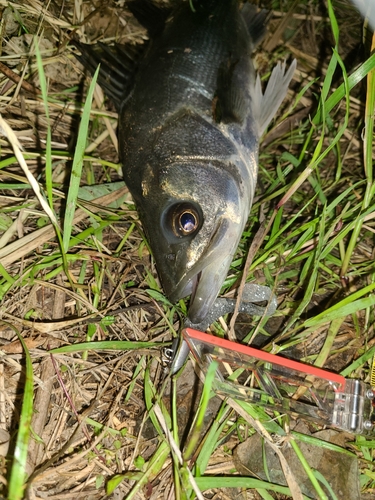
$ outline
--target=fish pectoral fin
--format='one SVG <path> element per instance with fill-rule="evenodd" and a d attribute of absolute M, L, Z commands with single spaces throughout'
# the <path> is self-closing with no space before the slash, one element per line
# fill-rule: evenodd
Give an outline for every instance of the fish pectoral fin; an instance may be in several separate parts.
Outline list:
<path fill-rule="evenodd" d="M 236 76 L 236 72 L 238 69 L 239 61 L 230 57 L 221 63 L 218 71 L 217 82 L 217 87 L 213 103 L 213 117 L 216 123 L 238 123 L 242 124 L 246 117 L 248 112 L 248 105 L 244 88 L 239 85 Z"/>
<path fill-rule="evenodd" d="M 241 14 L 244 20 L 246 25 L 254 47 L 260 43 L 264 37 L 266 32 L 266 27 L 269 20 L 271 16 L 271 12 L 267 10 L 263 9 L 259 11 L 255 5 L 249 3 L 245 3 L 241 11 Z"/>
<path fill-rule="evenodd" d="M 93 75 L 97 67 L 100 63 L 100 70 L 98 78 L 98 83 L 103 89 L 106 95 L 111 98 L 118 111 L 122 102 L 130 91 L 133 77 L 138 65 L 138 61 L 145 48 L 145 44 L 131 45 L 127 45 L 117 44 L 110 46 L 100 43 L 92 45 L 85 44 L 73 39 L 71 43 L 78 48 L 82 55 L 75 55 L 86 69 Z"/>
<path fill-rule="evenodd" d="M 146 28 L 150 36 L 154 36 L 163 31 L 167 19 L 172 11 L 172 9 L 170 8 L 156 3 L 151 0 L 130 0 L 126 2 L 126 4 L 130 11 L 141 25 Z"/>
<path fill-rule="evenodd" d="M 259 75 L 257 77 L 254 89 L 253 102 L 253 108 L 255 120 L 258 128 L 258 136 L 261 137 L 278 110 L 287 93 L 289 85 L 295 71 L 297 62 L 295 58 L 286 72 L 286 63 L 278 63 L 272 72 L 264 93 L 262 91 L 261 83 Z"/>

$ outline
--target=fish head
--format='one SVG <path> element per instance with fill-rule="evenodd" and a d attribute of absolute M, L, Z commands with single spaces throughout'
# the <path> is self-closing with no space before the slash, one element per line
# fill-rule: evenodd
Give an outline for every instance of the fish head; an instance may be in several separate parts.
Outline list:
<path fill-rule="evenodd" d="M 136 200 L 145 232 L 155 259 L 158 272 L 164 291 L 172 303 L 191 294 L 188 316 L 192 323 L 200 323 L 209 311 L 219 293 L 231 263 L 248 216 L 254 189 L 251 180 L 242 178 L 239 174 L 236 166 L 226 162 L 224 166 L 218 161 L 209 161 L 187 162 L 174 163 L 158 170 L 156 174 L 154 168 L 147 169 L 142 184 L 142 199 Z"/>

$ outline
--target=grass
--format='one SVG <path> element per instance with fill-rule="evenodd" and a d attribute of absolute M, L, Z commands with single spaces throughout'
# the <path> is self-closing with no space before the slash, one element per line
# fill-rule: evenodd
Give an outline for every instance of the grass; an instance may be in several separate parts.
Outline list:
<path fill-rule="evenodd" d="M 187 303 L 170 304 L 163 294 L 131 197 L 122 185 L 117 155 L 116 115 L 98 90 L 84 79 L 67 43 L 72 28 L 88 39 L 139 41 L 145 36 L 124 10 L 110 6 L 103 11 L 90 13 L 85 3 L 43 5 L 37 1 L 0 3 L 6 10 L 1 26 L 6 39 L 20 40 L 24 34 L 37 35 L 27 49 L 15 50 L 4 43 L 1 61 L 11 69 L 15 81 L 0 73 L 2 127 L 6 137 L 0 137 L 0 296 L 1 332 L 0 427 L 10 435 L 9 449 L 2 455 L 1 495 L 12 500 L 24 497 L 26 487 L 30 496 L 102 498 L 115 492 L 123 498 L 223 498 L 225 487 L 250 498 L 304 498 L 277 441 L 290 439 L 320 499 L 328 497 L 321 486 L 326 481 L 312 470 L 298 446 L 303 441 L 359 458 L 361 492 L 370 499 L 375 489 L 374 439 L 347 435 L 339 446 L 294 429 L 293 421 L 245 402 L 212 398 L 210 373 L 199 390 L 188 367 L 172 382 L 163 368 L 162 351 L 182 325 Z M 262 74 L 267 74 L 276 60 L 291 54 L 298 58 L 298 69 L 282 113 L 264 137 L 260 160 L 259 186 L 250 217 L 222 293 L 232 297 L 245 268 L 245 279 L 270 285 L 278 297 L 278 311 L 267 325 L 267 319 L 238 317 L 235 330 L 237 338 L 261 344 L 264 348 L 368 382 L 374 351 L 374 244 L 373 113 L 375 98 L 373 41 L 369 36 L 361 53 L 361 23 L 346 4 L 328 2 L 324 12 L 316 0 L 279 3 L 275 0 L 264 5 L 276 11 L 265 47 L 274 44 L 272 53 L 258 51 L 256 59 Z M 266 478 L 239 477 L 233 457 L 235 448 L 257 432 L 279 454 L 288 485 L 274 484 L 265 463 Z M 231 318 L 223 318 L 211 327 L 214 334 L 227 335 Z M 289 16 L 281 35 L 271 37 L 283 16 Z M 38 92 L 33 95 L 23 83 L 30 83 Z"/>

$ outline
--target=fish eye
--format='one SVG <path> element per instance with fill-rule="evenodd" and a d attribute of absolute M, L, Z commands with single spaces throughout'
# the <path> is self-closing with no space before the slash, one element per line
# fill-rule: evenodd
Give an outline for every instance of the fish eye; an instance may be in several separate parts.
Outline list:
<path fill-rule="evenodd" d="M 199 212 L 196 207 L 191 204 L 187 203 L 183 203 L 173 206 L 170 212 L 171 218 L 170 222 L 171 222 L 173 232 L 177 237 L 189 236 L 193 235 L 201 225 L 202 219 Z"/>
<path fill-rule="evenodd" d="M 195 214 L 190 211 L 184 211 L 183 213 L 179 215 L 178 222 L 178 229 L 183 232 L 189 234 L 195 231 L 195 230 L 197 226 L 197 219 Z"/>

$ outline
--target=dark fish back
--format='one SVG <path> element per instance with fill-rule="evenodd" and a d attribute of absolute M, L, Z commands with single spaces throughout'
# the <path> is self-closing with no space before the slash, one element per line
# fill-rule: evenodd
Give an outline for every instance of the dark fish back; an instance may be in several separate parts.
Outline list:
<path fill-rule="evenodd" d="M 215 96 L 220 97 L 220 81 L 217 68 L 233 65 L 234 71 L 230 78 L 229 87 L 234 86 L 236 95 L 232 95 L 231 88 L 221 93 L 229 96 L 229 106 L 225 100 L 224 112 L 233 105 L 241 107 L 240 113 L 230 109 L 230 113 L 251 120 L 251 87 L 256 82 L 251 57 L 253 46 L 246 24 L 234 0 L 208 3 L 194 13 L 186 3 L 172 14 L 161 34 L 153 39 L 139 67 L 134 80 L 134 89 L 124 102 L 120 113 L 121 127 L 120 132 L 121 158 L 124 165 L 124 177 L 131 190 L 138 190 L 143 177 L 143 171 L 151 165 L 167 167 L 169 162 L 196 157 L 209 159 L 229 157 L 236 153 L 232 138 L 223 136 L 215 121 Z M 252 139 L 254 132 L 249 134 L 249 125 L 240 132 L 237 125 L 236 133 L 240 141 L 243 134 Z"/>
<path fill-rule="evenodd" d="M 218 65 L 232 54 L 237 59 L 246 56 L 250 60 L 252 48 L 251 41 L 242 17 L 232 0 L 218 0 L 213 10 L 206 8 L 193 13 L 186 3 L 173 14 L 166 24 L 164 31 L 153 40 L 138 69 L 134 84 L 134 94 L 132 99 L 142 101 L 142 106 L 136 101 L 133 106 L 130 102 L 123 103 L 125 107 L 134 106 L 144 107 L 147 114 L 157 109 L 157 116 L 150 118 L 158 122 L 162 116 L 167 116 L 183 104 L 211 115 L 213 97 L 216 90 Z"/>

